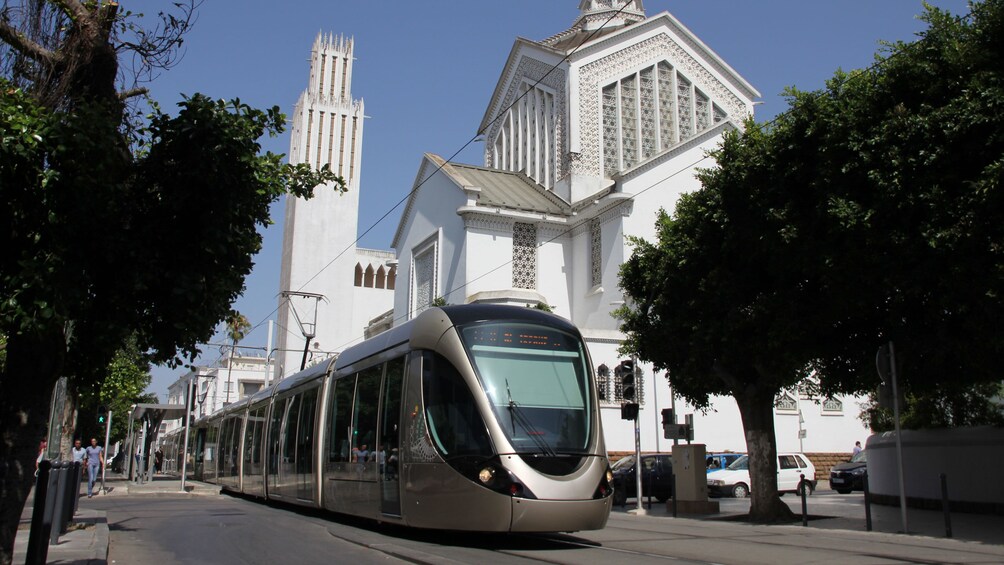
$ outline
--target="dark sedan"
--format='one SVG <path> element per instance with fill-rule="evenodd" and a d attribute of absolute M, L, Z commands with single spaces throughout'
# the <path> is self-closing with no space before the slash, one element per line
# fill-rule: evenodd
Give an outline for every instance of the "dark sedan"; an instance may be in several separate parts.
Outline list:
<path fill-rule="evenodd" d="M 830 477 L 830 485 L 833 490 L 841 494 L 847 494 L 854 490 L 864 490 L 864 479 L 867 475 L 867 460 L 866 451 L 861 451 L 852 457 L 849 461 L 835 465 L 831 470 Z"/>
<path fill-rule="evenodd" d="M 643 496 L 652 496 L 660 502 L 666 502 L 673 494 L 673 487 L 672 456 L 668 454 L 642 455 L 642 490 Z M 627 498 L 636 496 L 636 481 L 635 458 L 632 454 L 619 460 L 612 466 L 614 494 L 614 504 L 623 506 Z"/>

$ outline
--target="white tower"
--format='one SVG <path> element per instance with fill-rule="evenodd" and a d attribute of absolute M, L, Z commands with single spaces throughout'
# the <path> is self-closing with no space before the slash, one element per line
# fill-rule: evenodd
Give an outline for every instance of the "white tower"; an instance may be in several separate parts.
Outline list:
<path fill-rule="evenodd" d="M 312 49 L 309 84 L 294 108 L 289 157 L 291 164 L 307 163 L 314 169 L 328 166 L 345 180 L 348 191 L 340 195 L 329 187 L 317 187 L 311 200 L 287 197 L 286 202 L 276 348 L 276 375 L 281 378 L 299 370 L 307 335 L 314 334 L 307 345 L 309 358 L 327 357 L 362 335 L 366 320 L 353 320 L 353 295 L 357 258 L 356 247 L 364 109 L 363 100 L 352 100 L 351 87 L 353 56 L 353 39 L 318 34 Z"/>

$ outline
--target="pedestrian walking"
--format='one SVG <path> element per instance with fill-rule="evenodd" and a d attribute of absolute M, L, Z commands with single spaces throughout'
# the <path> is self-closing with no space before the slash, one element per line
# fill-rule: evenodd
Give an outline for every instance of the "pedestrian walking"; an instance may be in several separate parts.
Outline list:
<path fill-rule="evenodd" d="M 35 476 L 38 477 L 38 468 L 41 461 L 45 459 L 47 447 L 47 440 L 43 439 L 40 443 L 36 460 Z"/>
<path fill-rule="evenodd" d="M 92 438 L 90 446 L 86 450 L 86 457 L 88 472 L 88 481 L 87 494 L 90 499 L 93 495 L 93 486 L 96 481 L 99 470 L 103 470 L 104 465 L 103 448 L 97 444 L 97 438 Z"/>
<path fill-rule="evenodd" d="M 860 441 L 856 441 L 852 452 L 852 455 L 856 455 L 862 451 L 861 443 Z"/>

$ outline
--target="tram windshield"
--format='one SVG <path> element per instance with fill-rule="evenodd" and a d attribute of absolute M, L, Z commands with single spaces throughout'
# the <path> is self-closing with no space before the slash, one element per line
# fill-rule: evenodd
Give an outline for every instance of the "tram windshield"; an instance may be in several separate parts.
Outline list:
<path fill-rule="evenodd" d="M 591 427 L 590 412 L 591 388 L 583 342 L 575 336 L 550 327 L 514 322 L 484 322 L 461 328 L 461 334 L 484 389 L 509 440 L 517 452 L 550 455 L 583 453 L 587 450 Z"/>

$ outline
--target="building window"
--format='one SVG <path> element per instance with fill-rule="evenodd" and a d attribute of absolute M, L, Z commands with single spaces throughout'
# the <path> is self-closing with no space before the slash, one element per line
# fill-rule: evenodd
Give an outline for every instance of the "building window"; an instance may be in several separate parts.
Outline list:
<path fill-rule="evenodd" d="M 437 242 L 433 240 L 417 247 L 413 254 L 412 279 L 412 303 L 411 312 L 412 318 L 430 307 L 433 299 L 437 296 L 436 279 L 437 264 L 438 260 L 437 253 Z"/>
<path fill-rule="evenodd" d="M 822 406 L 822 411 L 825 413 L 842 413 L 843 409 L 843 405 L 841 401 L 837 399 L 833 398 L 828 398 L 823 401 Z"/>
<path fill-rule="evenodd" d="M 396 267 L 392 267 L 389 271 L 387 277 L 386 285 L 386 289 L 391 290 L 395 290 L 396 276 Z"/>
<path fill-rule="evenodd" d="M 556 138 L 555 131 L 556 115 L 554 94 L 538 85 L 534 86 L 524 81 L 520 87 L 520 99 L 509 111 L 495 139 L 495 168 L 509 171 L 522 172 L 542 186 L 552 188 L 555 182 L 556 155 L 555 150 Z"/>
<path fill-rule="evenodd" d="M 647 67 L 602 87 L 603 170 L 606 176 L 610 177 L 652 157 L 658 153 L 725 120 L 728 115 L 689 80 L 665 61 Z"/>
<path fill-rule="evenodd" d="M 367 288 L 374 288 L 374 270 L 372 265 L 368 265 L 364 273 L 364 282 L 363 286 Z"/>
<path fill-rule="evenodd" d="M 262 383 L 246 382 L 240 382 L 240 398 L 244 398 L 252 395 L 262 389 L 263 385 Z"/>
<path fill-rule="evenodd" d="M 354 279 L 354 286 L 361 287 L 363 283 L 363 270 L 361 264 L 357 264 L 355 268 Z"/>
<path fill-rule="evenodd" d="M 376 270 L 375 288 L 381 289 L 385 289 L 386 279 L 386 273 L 382 265 Z"/>
<path fill-rule="evenodd" d="M 602 274 L 601 235 L 602 231 L 600 222 L 594 219 L 590 224 L 590 243 L 591 285 L 594 287 L 600 286 L 602 282 Z"/>
<path fill-rule="evenodd" d="M 610 402 L 610 378 L 611 372 L 609 367 L 605 364 L 602 364 L 597 367 L 596 376 L 598 395 L 601 402 Z"/>
<path fill-rule="evenodd" d="M 513 274 L 512 283 L 514 288 L 536 289 L 537 230 L 535 225 L 516 222 L 513 228 Z"/>
<path fill-rule="evenodd" d="M 775 407 L 778 412 L 797 413 L 798 409 L 798 405 L 796 399 L 787 393 L 782 393 L 775 401 Z"/>

